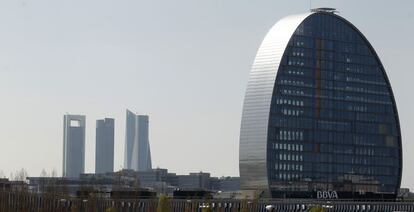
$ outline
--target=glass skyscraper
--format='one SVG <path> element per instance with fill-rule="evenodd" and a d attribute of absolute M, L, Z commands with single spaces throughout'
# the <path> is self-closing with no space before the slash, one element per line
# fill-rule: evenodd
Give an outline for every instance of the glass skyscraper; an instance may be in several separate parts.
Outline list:
<path fill-rule="evenodd" d="M 402 156 L 401 135 L 397 110 L 392 90 L 384 68 L 376 52 L 361 32 L 349 22 L 336 14 L 334 9 L 320 8 L 305 14 L 289 16 L 276 23 L 267 34 L 259 49 L 251 71 L 244 102 L 240 138 L 240 173 L 242 189 L 255 191 L 276 198 L 286 197 L 299 198 L 395 198 L 401 182 L 402 166 Z"/>
<path fill-rule="evenodd" d="M 81 115 L 71 115 L 67 114 L 69 115 L 64 115 L 63 143 L 63 156 L 62 175 L 65 177 L 74 178 L 78 178 L 80 173 L 84 173 L 85 161 L 85 116 Z"/>
<path fill-rule="evenodd" d="M 114 170 L 114 119 L 110 118 L 104 118 L 106 119 L 96 120 L 96 143 L 95 150 L 96 148 L 95 155 L 95 173 L 100 173 L 113 172 Z"/>
<path fill-rule="evenodd" d="M 149 117 L 146 115 L 138 115 L 128 110 L 126 112 L 126 126 L 125 145 L 124 164 L 124 168 L 133 170 L 138 171 L 144 171 L 148 170 L 152 168 L 150 147 L 149 142 Z"/>

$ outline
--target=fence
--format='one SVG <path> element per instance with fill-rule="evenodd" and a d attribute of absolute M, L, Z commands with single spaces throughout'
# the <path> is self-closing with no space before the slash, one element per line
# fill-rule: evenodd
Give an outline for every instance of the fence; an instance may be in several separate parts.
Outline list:
<path fill-rule="evenodd" d="M 371 202 L 349 201 L 325 201 L 311 200 L 289 199 L 273 199 L 252 201 L 244 200 L 227 200 L 223 199 L 201 200 L 184 200 L 170 199 L 167 203 L 171 212 L 199 212 L 204 211 L 223 212 L 266 212 L 266 206 L 271 206 L 273 211 L 294 212 L 307 212 L 313 206 L 318 205 L 325 209 L 325 211 L 346 212 L 374 212 L 379 211 L 384 212 L 407 211 L 414 211 L 414 202 Z M 45 212 L 49 211 L 58 212 L 81 212 L 85 211 L 92 212 L 104 212 L 112 207 L 112 211 L 121 212 L 157 212 L 158 199 L 114 199 L 99 197 L 91 197 L 83 199 L 70 197 L 66 198 L 60 196 L 45 194 L 42 195 L 25 192 L 2 192 L 0 194 L 0 211 L 33 212 Z"/>

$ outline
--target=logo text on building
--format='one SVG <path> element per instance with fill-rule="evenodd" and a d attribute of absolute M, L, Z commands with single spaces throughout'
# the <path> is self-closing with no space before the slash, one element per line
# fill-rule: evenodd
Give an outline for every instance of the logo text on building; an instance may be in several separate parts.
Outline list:
<path fill-rule="evenodd" d="M 338 199 L 338 195 L 336 191 L 317 191 L 317 199 Z"/>

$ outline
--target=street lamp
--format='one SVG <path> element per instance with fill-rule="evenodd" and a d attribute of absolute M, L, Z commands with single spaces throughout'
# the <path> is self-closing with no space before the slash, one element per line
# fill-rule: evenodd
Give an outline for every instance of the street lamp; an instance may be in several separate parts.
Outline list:
<path fill-rule="evenodd" d="M 331 209 L 334 207 L 331 205 L 322 205 L 322 208 Z"/>
<path fill-rule="evenodd" d="M 273 211 L 275 210 L 275 206 L 271 205 L 266 205 L 265 207 L 266 211 L 274 212 Z"/>

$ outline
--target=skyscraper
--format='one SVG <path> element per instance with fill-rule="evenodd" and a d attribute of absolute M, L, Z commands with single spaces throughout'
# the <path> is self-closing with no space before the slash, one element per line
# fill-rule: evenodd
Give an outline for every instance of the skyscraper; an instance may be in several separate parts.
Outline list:
<path fill-rule="evenodd" d="M 114 119 L 108 118 L 96 121 L 96 136 L 95 169 L 95 173 L 99 173 L 114 172 Z"/>
<path fill-rule="evenodd" d="M 85 159 L 85 116 L 81 115 L 64 115 L 63 146 L 63 169 L 62 173 L 64 177 L 68 177 L 75 178 L 79 177 L 79 174 L 84 173 Z"/>
<path fill-rule="evenodd" d="M 240 168 L 241 186 L 243 190 L 254 190 L 275 197 L 352 198 L 395 198 L 401 182 L 402 168 L 402 149 L 400 127 L 396 104 L 392 90 L 383 65 L 371 44 L 357 28 L 345 19 L 335 14 L 335 9 L 320 8 L 305 14 L 289 16 L 280 20 L 270 30 L 264 39 L 258 51 L 251 71 L 244 102 L 240 136 Z"/>
<path fill-rule="evenodd" d="M 127 109 L 126 114 L 126 130 L 125 145 L 124 164 L 124 168 L 128 169 L 132 169 L 136 171 L 144 171 L 152 168 L 151 161 L 151 157 L 148 132 L 149 119 L 147 115 L 137 115 Z"/>

